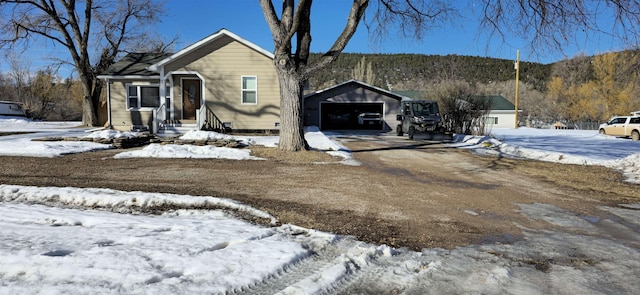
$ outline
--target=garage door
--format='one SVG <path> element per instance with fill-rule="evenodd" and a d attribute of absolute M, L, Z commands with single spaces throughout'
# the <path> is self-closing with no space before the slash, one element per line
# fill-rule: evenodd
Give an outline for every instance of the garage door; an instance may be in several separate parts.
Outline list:
<path fill-rule="evenodd" d="M 383 103 L 336 103 L 324 102 L 320 104 L 320 129 L 325 130 L 364 129 L 377 130 L 381 130 L 383 126 Z M 377 120 L 375 114 L 379 114 L 380 120 Z"/>

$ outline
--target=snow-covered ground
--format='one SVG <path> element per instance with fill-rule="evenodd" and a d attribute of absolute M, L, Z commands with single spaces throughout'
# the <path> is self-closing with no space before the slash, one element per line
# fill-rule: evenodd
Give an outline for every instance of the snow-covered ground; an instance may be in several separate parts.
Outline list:
<path fill-rule="evenodd" d="M 579 216 L 549 204 L 519 204 L 520 212 L 529 218 L 541 220 L 558 226 L 558 230 L 537 231 L 523 228 L 525 236 L 511 244 L 473 245 L 452 250 L 428 249 L 418 252 L 362 243 L 351 238 L 287 225 L 267 227 L 253 225 L 228 215 L 226 209 L 275 220 L 268 214 L 231 200 L 155 193 L 127 192 L 106 189 L 15 186 L 0 184 L 0 294 L 197 294 L 208 293 L 267 294 L 367 293 L 372 294 L 450 294 L 455 293 L 490 294 L 637 294 L 640 284 L 640 205 L 599 208 L 610 215 L 606 218 Z M 637 142 L 598 135 L 593 131 L 542 130 L 521 128 L 517 130 L 493 130 L 494 137 L 464 137 L 452 145 L 478 152 L 524 157 L 563 163 L 603 165 L 624 171 L 630 180 L 638 179 L 638 158 L 640 146 Z M 94 132 L 64 124 L 37 123 L 0 118 L 0 131 L 38 131 L 34 134 L 0 136 L 0 155 L 54 156 L 112 147 L 88 142 L 36 142 L 29 139 L 46 136 L 136 136 L 103 130 Z M 121 153 L 118 157 L 145 157 L 167 155 L 165 148 L 178 157 L 211 153 L 211 157 L 245 159 L 220 148 L 207 147 L 208 151 L 178 150 L 172 145 L 151 147 Z M 305 136 L 312 147 L 341 155 L 347 164 L 354 164 L 348 150 L 317 129 L 309 129 Z M 235 137 L 248 145 L 275 146 L 278 137 Z M 184 136 L 195 139 L 227 135 L 193 131 Z M 161 208 L 181 208 L 165 212 Z M 212 210 L 194 210 L 205 206 Z"/>
<path fill-rule="evenodd" d="M 629 182 L 640 184 L 640 142 L 598 134 L 596 130 L 567 130 L 521 128 L 517 129 L 492 129 L 492 137 L 466 136 L 459 142 L 452 145 L 461 148 L 470 148 L 479 153 L 517 157 L 567 164 L 590 165 L 600 165 L 621 171 Z"/>
<path fill-rule="evenodd" d="M 36 122 L 23 118 L 0 116 L 0 132 L 32 132 L 30 133 L 4 136 L 0 136 L 0 155 L 11 156 L 54 157 L 69 154 L 86 152 L 104 149 L 112 149 L 113 145 L 82 141 L 32 141 L 39 138 L 57 137 L 116 138 L 123 137 L 130 138 L 142 135 L 136 132 L 122 132 L 111 130 L 95 130 L 77 127 L 80 122 Z M 117 158 L 143 157 L 176 158 L 220 158 L 240 160 L 250 159 L 254 160 L 259 159 L 250 155 L 250 149 L 239 149 L 209 146 L 197 146 L 172 144 L 168 145 L 151 144 L 141 149 L 123 152 L 116 155 Z M 312 148 L 343 158 L 343 164 L 358 165 L 356 161 L 352 160 L 349 150 L 340 144 L 330 139 L 314 127 L 310 127 L 305 130 L 305 138 Z M 255 145 L 270 147 L 276 147 L 278 142 L 278 136 L 232 136 L 214 132 L 198 131 L 193 130 L 180 137 L 185 140 L 201 140 L 224 139 L 238 140 L 249 147 Z"/>

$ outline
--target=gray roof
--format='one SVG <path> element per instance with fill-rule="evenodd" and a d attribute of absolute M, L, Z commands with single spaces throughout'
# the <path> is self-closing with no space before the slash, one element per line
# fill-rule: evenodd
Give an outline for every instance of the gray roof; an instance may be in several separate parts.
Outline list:
<path fill-rule="evenodd" d="M 106 76 L 153 76 L 158 75 L 158 73 L 147 70 L 148 67 L 172 55 L 172 53 L 130 53 L 115 63 L 107 69 L 107 71 L 100 74 Z"/>
<path fill-rule="evenodd" d="M 352 79 L 347 81 L 334 85 L 324 89 L 309 93 L 303 96 L 305 99 L 322 93 L 330 90 L 337 89 L 350 85 L 355 85 L 384 95 L 398 100 L 402 100 L 403 96 L 393 92 L 371 85 L 357 80 Z"/>

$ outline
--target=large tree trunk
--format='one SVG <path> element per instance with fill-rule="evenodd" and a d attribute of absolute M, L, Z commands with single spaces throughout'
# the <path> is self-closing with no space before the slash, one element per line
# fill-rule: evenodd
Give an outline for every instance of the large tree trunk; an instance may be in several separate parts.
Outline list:
<path fill-rule="evenodd" d="M 96 109 L 92 99 L 91 95 L 84 95 L 83 107 L 82 124 L 84 126 L 96 126 L 98 123 L 97 117 L 95 109 Z"/>
<path fill-rule="evenodd" d="M 281 100 L 280 105 L 280 130 L 279 149 L 285 151 L 297 151 L 306 150 L 308 146 L 304 138 L 303 123 L 304 116 L 303 111 L 302 96 L 303 92 L 304 82 L 294 71 L 289 71 L 277 67 L 278 81 L 279 79 Z"/>
<path fill-rule="evenodd" d="M 83 88 L 83 105 L 82 126 L 98 126 L 97 111 L 97 101 L 94 96 L 93 87 L 91 79 L 87 78 L 86 74 L 84 75 L 81 74 L 80 80 L 81 80 Z"/>
<path fill-rule="evenodd" d="M 304 137 L 303 126 L 304 117 L 302 103 L 302 95 L 305 80 L 322 68 L 335 61 L 350 39 L 355 32 L 367 6 L 369 0 L 354 0 L 345 28 L 326 54 L 309 66 L 308 61 L 311 39 L 311 22 L 310 17 L 312 0 L 282 0 L 282 11 L 279 18 L 272 1 L 266 0 L 261 0 L 260 4 L 274 39 L 274 60 L 279 80 L 281 97 L 280 118 L 281 119 L 279 149 L 286 151 L 299 151 L 309 149 Z M 292 39 L 296 35 L 296 52 L 292 55 Z M 294 7 L 297 1 L 297 8 Z"/>

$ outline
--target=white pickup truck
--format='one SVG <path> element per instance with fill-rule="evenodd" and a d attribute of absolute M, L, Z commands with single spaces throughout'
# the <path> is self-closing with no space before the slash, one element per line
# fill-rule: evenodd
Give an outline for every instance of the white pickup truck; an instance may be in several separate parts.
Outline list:
<path fill-rule="evenodd" d="M 609 122 L 601 124 L 599 128 L 599 133 L 609 135 L 621 137 L 629 137 L 635 141 L 640 140 L 640 111 L 632 112 L 632 116 L 617 116 L 612 118 Z"/>

